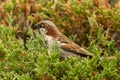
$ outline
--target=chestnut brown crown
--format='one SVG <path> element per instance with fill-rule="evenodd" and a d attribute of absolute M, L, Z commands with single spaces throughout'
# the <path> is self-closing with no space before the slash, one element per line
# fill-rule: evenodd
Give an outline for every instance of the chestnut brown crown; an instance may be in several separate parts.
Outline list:
<path fill-rule="evenodd" d="M 45 21 L 41 21 L 33 26 L 32 25 L 33 30 L 44 28 L 46 31 L 46 35 L 48 35 L 56 38 L 58 36 L 62 34 L 57 28 L 55 24 L 51 21 L 47 20 L 43 20 Z"/>

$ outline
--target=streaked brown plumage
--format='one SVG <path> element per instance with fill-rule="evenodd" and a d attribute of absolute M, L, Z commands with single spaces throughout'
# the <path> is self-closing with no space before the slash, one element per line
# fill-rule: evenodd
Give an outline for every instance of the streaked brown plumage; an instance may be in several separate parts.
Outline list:
<path fill-rule="evenodd" d="M 69 39 L 59 31 L 54 23 L 48 20 L 44 20 L 42 21 L 41 21 L 33 26 L 32 28 L 35 29 L 45 29 L 46 31 L 45 36 L 44 37 L 47 43 L 46 43 L 48 47 L 48 49 L 50 49 L 52 45 L 56 42 L 57 42 L 57 44 L 61 51 L 61 56 L 66 58 L 67 57 L 74 56 L 87 57 L 87 56 L 91 57 L 94 55 L 85 49 L 79 46 Z"/>

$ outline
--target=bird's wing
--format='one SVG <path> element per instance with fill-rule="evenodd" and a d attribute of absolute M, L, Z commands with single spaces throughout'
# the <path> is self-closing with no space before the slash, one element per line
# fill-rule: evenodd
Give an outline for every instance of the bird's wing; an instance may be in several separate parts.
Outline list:
<path fill-rule="evenodd" d="M 59 36 L 58 41 L 60 41 L 61 42 L 60 47 L 65 50 L 68 51 L 69 51 L 81 56 L 92 56 L 94 55 L 85 49 L 79 46 L 66 37 L 63 35 L 61 36 Z"/>

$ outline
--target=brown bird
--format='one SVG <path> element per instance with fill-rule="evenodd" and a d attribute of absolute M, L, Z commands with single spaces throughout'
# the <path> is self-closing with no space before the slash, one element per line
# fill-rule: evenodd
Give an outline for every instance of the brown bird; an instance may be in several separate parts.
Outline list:
<path fill-rule="evenodd" d="M 49 52 L 51 48 L 53 45 L 54 44 L 56 43 L 58 48 L 60 49 L 61 53 L 61 57 L 66 58 L 72 57 L 74 56 L 87 57 L 87 56 L 91 57 L 94 55 L 85 49 L 79 46 L 72 41 L 60 32 L 57 28 L 55 24 L 51 21 L 47 20 L 42 20 L 44 21 L 41 21 L 33 26 L 32 25 L 33 30 L 39 29 L 40 31 L 40 33 L 44 35 L 44 39 L 48 48 L 48 53 L 51 53 Z"/>

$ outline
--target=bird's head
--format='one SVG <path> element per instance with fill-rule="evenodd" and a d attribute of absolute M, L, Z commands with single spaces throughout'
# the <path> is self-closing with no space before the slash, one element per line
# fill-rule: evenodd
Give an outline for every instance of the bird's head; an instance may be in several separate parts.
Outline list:
<path fill-rule="evenodd" d="M 47 20 L 42 20 L 44 21 L 41 21 L 38 23 L 32 26 L 32 29 L 35 30 L 39 29 L 43 30 L 43 29 L 47 32 L 44 34 L 54 37 L 56 37 L 62 33 L 57 29 L 57 28 L 55 24 L 51 21 Z"/>

